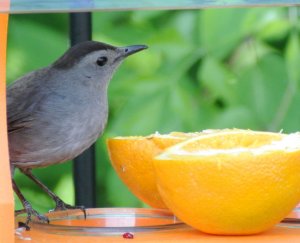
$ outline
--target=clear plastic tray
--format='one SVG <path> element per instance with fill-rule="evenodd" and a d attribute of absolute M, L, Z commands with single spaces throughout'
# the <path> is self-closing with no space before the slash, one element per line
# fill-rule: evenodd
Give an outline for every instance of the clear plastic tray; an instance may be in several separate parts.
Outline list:
<path fill-rule="evenodd" d="M 61 235 L 103 236 L 107 235 L 122 235 L 125 233 L 148 232 L 167 231 L 188 229 L 191 228 L 175 217 L 169 210 L 144 208 L 96 208 L 94 209 L 86 209 L 87 216 L 85 220 L 82 210 L 71 210 L 55 212 L 52 212 L 47 215 L 50 221 L 50 224 L 42 223 L 35 219 L 32 221 L 30 226 L 37 230 L 52 234 Z M 296 228 L 300 228 L 300 207 L 299 205 L 277 226 L 281 227 Z M 16 221 L 24 221 L 24 217 L 19 216 Z"/>
<path fill-rule="evenodd" d="M 36 220 L 32 221 L 31 225 L 34 229 L 53 234 L 72 235 L 85 235 L 89 236 L 94 235 L 117 235 L 127 233 L 159 231 L 168 231 L 188 227 L 176 218 L 170 211 L 161 209 L 133 208 L 98 208 L 94 209 L 86 209 L 87 216 L 85 220 L 82 210 L 71 210 L 55 212 L 52 212 L 47 215 L 50 221 L 50 224 L 42 223 Z"/>
<path fill-rule="evenodd" d="M 300 204 L 298 204 L 296 208 L 284 219 L 283 219 L 279 225 L 279 226 L 293 228 L 300 228 Z"/>

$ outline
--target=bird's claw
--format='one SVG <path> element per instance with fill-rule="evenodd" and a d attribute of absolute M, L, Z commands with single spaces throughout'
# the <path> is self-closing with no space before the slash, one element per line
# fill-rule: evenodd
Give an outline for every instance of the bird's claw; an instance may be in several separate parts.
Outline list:
<path fill-rule="evenodd" d="M 32 220 L 32 216 L 34 216 L 40 221 L 44 223 L 48 223 L 49 225 L 49 221 L 48 217 L 40 214 L 35 210 L 31 207 L 25 209 L 27 213 L 27 216 L 26 223 L 24 224 L 28 225 Z"/>
<path fill-rule="evenodd" d="M 30 230 L 30 226 L 23 222 L 18 222 L 18 228 L 25 228 L 26 231 L 29 231 Z"/>
<path fill-rule="evenodd" d="M 62 211 L 70 209 L 72 210 L 73 209 L 78 209 L 82 211 L 84 215 L 84 219 L 88 218 L 87 217 L 87 215 L 86 210 L 84 206 L 74 206 L 64 203 L 61 199 L 57 199 L 56 202 L 56 206 L 54 210 L 50 210 L 53 211 Z"/>
<path fill-rule="evenodd" d="M 21 214 L 26 213 L 26 210 L 25 209 L 21 209 L 19 210 L 15 210 L 15 216 L 17 216 Z"/>
<path fill-rule="evenodd" d="M 17 215 L 25 213 L 27 214 L 26 220 L 25 224 L 24 222 L 18 222 L 19 227 L 24 227 L 27 231 L 31 229 L 30 228 L 29 224 L 32 220 L 32 216 L 34 216 L 41 222 L 45 223 L 49 223 L 49 221 L 48 217 L 45 216 L 40 214 L 35 210 L 32 207 L 29 203 L 25 202 L 25 208 L 21 210 L 17 210 L 15 211 L 15 215 Z"/>

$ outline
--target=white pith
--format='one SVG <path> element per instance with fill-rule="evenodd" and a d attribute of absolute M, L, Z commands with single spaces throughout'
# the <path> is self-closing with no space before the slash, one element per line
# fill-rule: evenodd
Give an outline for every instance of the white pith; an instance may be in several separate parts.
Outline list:
<path fill-rule="evenodd" d="M 250 153 L 254 155 L 259 155 L 270 152 L 279 151 L 288 152 L 292 152 L 300 150 L 300 132 L 289 134 L 279 134 L 283 137 L 279 140 L 275 140 L 257 147 L 239 147 L 224 149 L 220 148 L 204 149 L 200 149 L 196 151 L 188 151 L 184 149 L 185 145 L 191 144 L 194 141 L 198 141 L 202 139 L 212 138 L 218 136 L 231 135 L 241 133 L 241 131 L 230 131 L 214 133 L 209 134 L 199 137 L 192 138 L 187 140 L 168 149 L 163 153 L 156 158 L 163 160 L 173 157 L 190 156 L 188 157 L 222 155 L 220 154 L 229 155 L 238 155 L 242 153 Z M 242 131 L 244 134 L 248 133 L 252 135 L 259 134 L 273 134 L 275 133 L 262 132 L 258 132 L 247 130 Z"/>

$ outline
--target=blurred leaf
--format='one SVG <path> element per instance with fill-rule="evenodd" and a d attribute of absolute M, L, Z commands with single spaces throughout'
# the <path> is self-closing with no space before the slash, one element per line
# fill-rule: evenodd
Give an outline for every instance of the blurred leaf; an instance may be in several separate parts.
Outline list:
<path fill-rule="evenodd" d="M 280 36 L 281 31 L 284 31 L 283 24 L 287 19 L 287 12 L 286 8 L 269 7 L 271 8 L 258 8 L 252 9 L 248 11 L 244 21 L 243 26 L 244 32 L 255 36 L 259 36 L 267 38 L 276 38 Z M 280 25 L 277 30 L 273 27 L 277 25 Z"/>
<path fill-rule="evenodd" d="M 207 51 L 211 55 L 218 58 L 222 59 L 229 55 L 229 54 L 243 37 L 243 31 L 242 27 L 244 18 L 249 10 L 245 9 L 215 9 L 213 10 L 208 10 L 200 12 L 200 23 L 198 32 L 200 36 L 200 43 Z"/>
<path fill-rule="evenodd" d="M 276 20 L 270 21 L 267 25 L 262 28 L 258 34 L 258 37 L 265 40 L 274 40 L 283 39 L 288 33 L 291 27 L 291 26 L 287 19 L 278 19 Z"/>
<path fill-rule="evenodd" d="M 74 187 L 73 178 L 71 173 L 67 173 L 69 174 L 66 174 L 59 180 L 55 189 L 56 189 L 55 191 L 63 201 L 71 205 L 75 205 L 75 194 Z"/>
<path fill-rule="evenodd" d="M 155 30 L 153 25 L 148 23 L 150 21 L 138 21 L 132 16 L 132 12 L 118 12 L 115 11 L 107 13 L 93 13 L 93 39 L 99 41 L 107 42 L 116 45 L 144 44 L 148 44 L 143 42 L 153 35 Z M 147 11 L 142 11 L 140 16 L 147 15 Z"/>
<path fill-rule="evenodd" d="M 286 64 L 289 76 L 293 81 L 297 81 L 300 82 L 300 71 L 299 67 L 300 59 L 300 46 L 298 33 L 295 31 L 293 31 L 290 36 L 288 41 L 285 53 L 285 56 Z"/>
<path fill-rule="evenodd" d="M 161 122 L 160 116 L 161 114 L 161 108 L 165 101 L 165 97 L 162 92 L 156 94 L 142 95 L 144 96 L 139 95 L 132 97 L 119 113 L 115 120 L 112 123 L 111 127 L 117 134 L 124 135 L 140 135 L 144 134 L 152 133 L 158 129 Z"/>
<path fill-rule="evenodd" d="M 106 183 L 107 187 L 107 195 L 108 199 L 111 203 L 112 206 L 125 207 L 140 207 L 142 206 L 142 202 L 133 195 L 129 190 L 121 181 L 118 177 L 116 173 L 116 172 L 111 169 L 111 170 L 108 171 L 109 175 L 108 175 Z"/>
<path fill-rule="evenodd" d="M 177 30 L 186 41 L 191 44 L 197 44 L 198 40 L 198 34 L 197 30 L 199 22 L 199 15 L 197 11 L 178 11 L 174 17 L 173 22 L 171 22 L 176 26 Z"/>
<path fill-rule="evenodd" d="M 259 125 L 256 119 L 256 118 L 250 110 L 245 107 L 238 106 L 234 106 L 224 110 L 219 113 L 212 122 L 211 124 L 211 128 L 239 128 L 254 129 L 259 129 Z"/>
<path fill-rule="evenodd" d="M 46 29 L 52 29 L 52 30 L 60 33 L 60 35 L 66 36 L 68 31 L 69 25 L 68 27 L 69 14 L 67 13 L 53 13 L 49 14 L 41 13 L 38 13 L 34 14 L 22 14 L 14 15 L 13 19 L 16 20 L 21 23 L 26 22 L 32 22 L 38 24 L 42 26 Z"/>
<path fill-rule="evenodd" d="M 198 76 L 200 82 L 208 92 L 212 95 L 214 99 L 219 99 L 223 100 L 226 104 L 230 104 L 236 101 L 235 95 L 232 89 L 232 85 L 236 82 L 234 75 L 230 73 L 228 69 L 224 66 L 216 59 L 207 57 L 204 60 L 202 64 L 201 69 L 199 69 Z"/>
<path fill-rule="evenodd" d="M 165 105 L 166 110 L 162 112 L 166 116 L 165 120 L 167 121 L 164 129 L 167 133 L 175 130 L 180 131 L 189 131 L 198 130 L 202 120 L 200 116 L 199 116 L 201 108 L 200 98 L 197 96 L 200 96 L 200 92 L 192 81 L 186 78 L 182 78 L 182 79 L 178 81 L 178 85 L 172 85 L 169 90 L 168 100 Z M 173 123 L 173 126 L 169 125 Z"/>
<path fill-rule="evenodd" d="M 189 53 L 191 53 L 191 51 L 195 51 L 193 47 L 187 41 L 183 36 L 181 36 L 177 29 L 171 26 L 170 27 L 161 31 L 159 36 L 156 34 L 152 36 L 149 40 L 149 42 L 153 44 L 150 45 L 151 49 L 152 47 L 161 52 L 164 58 L 163 62 L 164 62 L 165 66 L 173 60 L 179 60 L 186 56 Z"/>
<path fill-rule="evenodd" d="M 287 133 L 292 132 L 299 132 L 300 117 L 299 115 L 300 97 L 300 93 L 298 92 L 295 96 L 291 96 L 292 100 L 291 103 L 288 108 L 287 114 L 284 117 L 283 115 L 283 120 L 281 124 L 281 128 L 284 130 L 282 131 Z"/>
<path fill-rule="evenodd" d="M 29 71 L 46 66 L 53 62 L 64 53 L 68 47 L 67 36 L 63 36 L 56 31 L 50 28 L 46 28 L 37 22 L 24 21 L 21 26 L 17 19 L 11 18 L 9 23 L 8 48 L 7 77 L 10 82 Z"/>
<path fill-rule="evenodd" d="M 294 124 L 287 121 L 289 120 L 298 120 L 290 110 L 294 111 L 294 107 L 300 105 L 297 101 L 297 97 L 299 96 L 298 84 L 300 80 L 300 74 L 298 66 L 300 59 L 299 55 L 300 55 L 299 37 L 296 31 L 293 31 L 290 36 L 286 49 L 285 54 L 285 58 L 287 73 L 288 81 L 286 89 L 283 90 L 283 96 L 271 124 L 269 126 L 271 130 L 286 128 L 283 124 Z M 295 130 L 295 126 L 287 126 L 287 130 Z"/>
<path fill-rule="evenodd" d="M 283 60 L 279 55 L 265 55 L 260 61 L 259 59 L 258 65 L 251 68 L 246 72 L 242 74 L 240 79 L 235 88 L 240 100 L 241 104 L 245 105 L 248 107 L 250 107 L 259 121 L 260 121 L 260 125 L 263 129 L 267 129 L 271 126 L 272 120 L 277 112 L 277 110 L 281 103 L 283 96 L 283 92 L 287 86 L 287 74 L 284 68 L 284 64 Z"/>
<path fill-rule="evenodd" d="M 239 45 L 239 47 L 232 54 L 230 61 L 230 66 L 232 70 L 235 74 L 239 74 L 252 67 L 257 65 L 259 61 L 259 59 L 263 58 L 266 55 L 271 53 L 275 53 L 277 52 L 265 43 L 257 39 L 253 38 L 249 38 Z"/>

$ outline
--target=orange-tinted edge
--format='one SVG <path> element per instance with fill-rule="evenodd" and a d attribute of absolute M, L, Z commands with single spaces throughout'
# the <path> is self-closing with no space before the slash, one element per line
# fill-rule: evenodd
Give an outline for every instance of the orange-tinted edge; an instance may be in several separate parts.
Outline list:
<path fill-rule="evenodd" d="M 8 20 L 9 14 L 0 14 L 0 169 L 0 235 L 0 242 L 7 243 L 14 242 L 14 203 L 12 186 L 11 181 L 11 177 L 9 163 L 8 147 L 7 130 L 6 107 L 6 58 L 7 40 Z M 9 8 L 9 1 L 5 0 L 1 2 L 1 8 Z"/>

